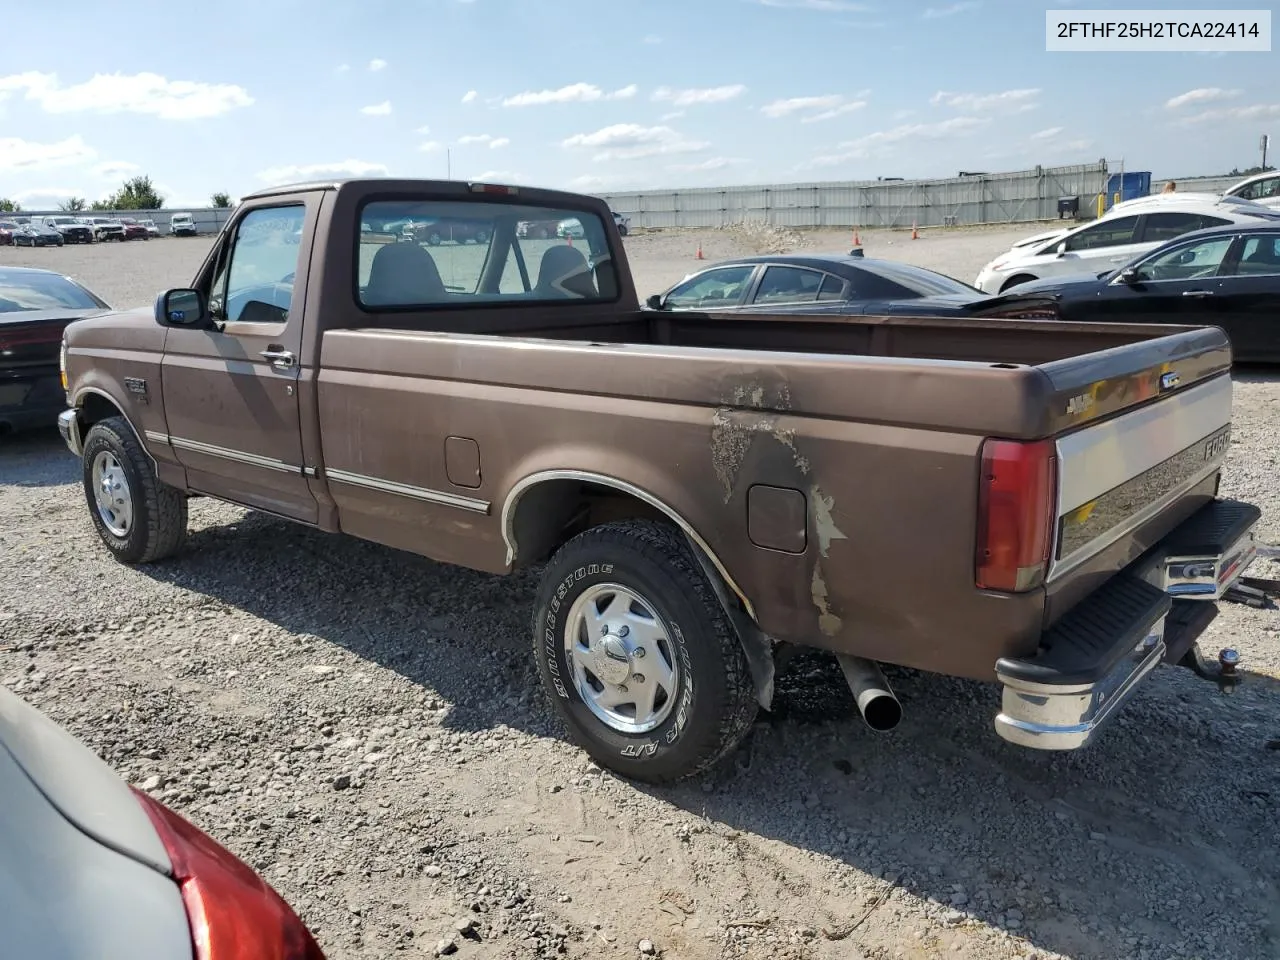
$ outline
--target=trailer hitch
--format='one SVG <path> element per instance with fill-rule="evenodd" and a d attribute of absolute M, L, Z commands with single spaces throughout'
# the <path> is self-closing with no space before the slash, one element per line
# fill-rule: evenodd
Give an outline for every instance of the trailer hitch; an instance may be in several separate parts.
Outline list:
<path fill-rule="evenodd" d="M 1240 656 L 1234 648 L 1224 648 L 1219 652 L 1216 662 L 1205 655 L 1198 643 L 1193 643 L 1178 664 L 1191 670 L 1202 678 L 1216 683 L 1224 695 L 1233 693 L 1240 680 L 1239 670 Z"/>

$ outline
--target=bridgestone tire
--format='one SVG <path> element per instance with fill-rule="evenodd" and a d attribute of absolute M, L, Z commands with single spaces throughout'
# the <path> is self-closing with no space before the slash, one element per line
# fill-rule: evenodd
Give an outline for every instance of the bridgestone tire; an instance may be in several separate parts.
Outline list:
<path fill-rule="evenodd" d="M 83 484 L 91 519 L 101 539 L 111 553 L 121 562 L 145 564 L 165 558 L 176 552 L 185 540 L 188 528 L 188 506 L 185 494 L 163 483 L 157 478 L 152 464 L 128 422 L 121 417 L 111 417 L 94 424 L 85 438 L 82 461 Z M 104 523 L 98 511 L 93 486 L 93 463 L 99 452 L 109 450 L 121 465 L 127 479 L 132 507 L 132 524 L 124 537 L 115 536 Z"/>
<path fill-rule="evenodd" d="M 680 531 L 653 521 L 628 520 L 594 527 L 566 543 L 547 564 L 538 592 L 535 609 L 533 647 L 538 670 L 546 695 L 572 738 L 598 763 L 628 778 L 651 783 L 670 783 L 709 770 L 738 745 L 756 716 L 757 706 L 751 675 L 739 639 L 698 562 Z M 613 583 L 640 594 L 666 622 L 672 657 L 679 665 L 674 708 L 658 727 L 641 734 L 624 733 L 607 725 L 587 706 L 576 687 L 565 646 L 565 622 L 576 599 L 594 585 Z"/>

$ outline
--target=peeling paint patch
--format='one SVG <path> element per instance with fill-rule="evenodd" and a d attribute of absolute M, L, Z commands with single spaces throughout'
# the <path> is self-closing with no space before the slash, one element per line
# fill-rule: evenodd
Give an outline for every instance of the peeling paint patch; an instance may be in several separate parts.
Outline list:
<path fill-rule="evenodd" d="M 750 382 L 733 386 L 731 394 L 713 414 L 710 446 L 713 466 L 724 493 L 724 502 L 729 503 L 737 484 L 738 474 L 755 437 L 763 433 L 789 448 L 796 466 L 804 476 L 810 472 L 810 462 L 797 451 L 794 431 L 779 427 L 776 411 L 790 411 L 791 403 L 789 384 L 782 382 L 770 388 L 758 383 Z"/>
<path fill-rule="evenodd" d="M 830 637 L 836 636 L 842 628 L 842 619 L 831 612 L 828 601 L 829 593 L 822 574 L 820 564 L 815 563 L 811 584 L 811 599 L 818 612 L 818 626 L 823 634 Z"/>
<path fill-rule="evenodd" d="M 819 548 L 822 556 L 827 558 L 830 544 L 834 540 L 847 540 L 847 536 L 839 530 L 835 523 L 831 512 L 834 505 L 834 498 L 824 495 L 816 484 L 810 487 L 810 498 L 813 504 L 814 524 L 819 541 Z"/>

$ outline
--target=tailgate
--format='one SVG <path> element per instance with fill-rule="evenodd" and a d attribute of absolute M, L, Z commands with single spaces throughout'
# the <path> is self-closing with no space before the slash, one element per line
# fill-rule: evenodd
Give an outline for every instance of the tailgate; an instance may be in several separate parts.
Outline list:
<path fill-rule="evenodd" d="M 1041 366 L 1053 385 L 1053 402 L 1044 436 L 1054 436 L 1058 466 L 1055 523 L 1047 580 L 1051 600 L 1049 618 L 1057 619 L 1072 603 L 1166 534 L 1216 492 L 1217 475 L 1227 455 L 1232 408 L 1231 353 L 1225 333 L 1215 327 L 1192 330 Z M 1089 582 L 1071 590 L 1069 582 L 1085 574 Z"/>

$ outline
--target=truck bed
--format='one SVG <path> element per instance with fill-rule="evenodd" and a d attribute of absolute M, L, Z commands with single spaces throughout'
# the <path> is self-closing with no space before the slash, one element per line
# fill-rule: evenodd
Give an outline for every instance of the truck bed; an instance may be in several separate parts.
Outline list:
<path fill-rule="evenodd" d="M 1162 476 L 1157 469 L 1230 420 L 1230 346 L 1218 328 L 1072 325 L 1048 321 L 782 317 L 639 314 L 631 321 L 583 317 L 557 324 L 550 313 L 540 325 L 530 318 L 484 334 L 381 328 L 324 332 L 314 384 L 328 485 L 343 531 L 418 553 L 429 542 L 433 558 L 499 573 L 541 559 L 571 517 L 520 494 L 531 477 L 615 477 L 670 510 L 701 535 L 732 588 L 761 611 L 760 627 L 773 636 L 904 665 L 986 678 L 999 657 L 1030 654 L 1044 628 L 1214 495 L 1218 461 L 1189 462 Z M 980 454 L 985 437 L 1061 440 L 1074 432 L 1082 452 L 1062 459 L 1060 487 L 1091 502 L 1107 493 L 1090 450 L 1129 448 L 1120 480 L 1142 478 L 1118 505 L 1114 524 L 1081 528 L 1097 535 L 1054 561 L 1062 573 L 1024 594 L 975 589 L 974 564 Z M 1058 525 L 1077 522 L 1083 502 L 1058 502 Z M 954 622 L 968 625 L 964 644 L 947 642 Z M 794 533 L 800 545 L 787 550 L 767 546 Z M 386 489 L 404 491 L 403 501 L 388 510 Z M 804 505 L 798 520 L 786 513 L 794 496 Z M 421 446 L 429 437 L 449 437 L 444 448 Z M 1148 419 L 1131 419 L 1140 407 L 1152 408 Z"/>

